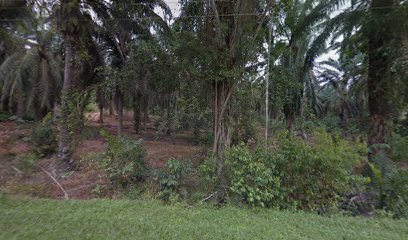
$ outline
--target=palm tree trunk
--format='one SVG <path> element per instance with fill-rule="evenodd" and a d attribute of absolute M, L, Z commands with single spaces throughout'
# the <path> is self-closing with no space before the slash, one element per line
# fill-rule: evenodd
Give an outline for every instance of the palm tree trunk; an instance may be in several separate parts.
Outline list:
<path fill-rule="evenodd" d="M 289 132 L 293 132 L 294 130 L 296 119 L 295 112 L 294 114 L 293 110 L 290 110 L 290 112 L 285 113 L 285 118 L 286 128 Z"/>
<path fill-rule="evenodd" d="M 142 98 L 139 93 L 137 95 L 133 100 L 133 105 L 134 123 L 134 128 L 136 133 L 138 133 L 140 132 L 141 118 L 141 104 Z"/>
<path fill-rule="evenodd" d="M 72 154 L 71 143 L 72 145 L 72 140 L 68 125 L 69 123 L 69 94 L 72 88 L 73 82 L 73 60 L 74 52 L 71 37 L 66 35 L 64 39 L 65 39 L 65 55 L 64 80 L 62 89 L 61 93 L 61 97 L 60 106 L 56 105 L 55 114 L 57 118 L 59 118 L 58 124 L 59 138 L 59 156 L 63 162 L 67 165 L 68 169 L 73 167 Z"/>
<path fill-rule="evenodd" d="M 149 121 L 148 104 L 148 97 L 146 94 L 142 99 L 142 103 L 141 101 L 143 108 L 143 127 L 146 132 L 147 129 L 147 122 Z"/>
<path fill-rule="evenodd" d="M 121 135 L 123 131 L 123 97 L 119 90 L 116 94 L 116 103 L 118 118 L 118 126 L 117 135 Z"/>
<path fill-rule="evenodd" d="M 103 124 L 104 122 L 104 110 L 103 105 L 99 105 L 99 116 L 98 123 Z"/>
<path fill-rule="evenodd" d="M 348 123 L 349 115 L 349 109 L 348 104 L 347 97 L 346 93 L 342 93 L 341 100 L 341 111 L 340 113 L 341 125 L 343 128 L 347 127 Z"/>
<path fill-rule="evenodd" d="M 387 73 L 392 59 L 386 53 L 386 48 L 392 40 L 392 34 L 387 32 L 386 31 L 379 22 L 380 26 L 370 26 L 371 30 L 369 34 L 369 46 L 368 55 L 369 59 L 368 78 L 367 82 L 368 86 L 368 91 L 369 119 L 368 123 L 369 127 L 368 140 L 368 144 L 371 149 L 369 152 L 369 160 L 372 161 L 381 155 L 387 156 L 389 152 L 384 148 L 378 146 L 389 143 L 389 138 L 392 131 L 392 118 L 394 114 L 393 108 L 396 103 L 392 101 L 394 96 L 393 90 L 395 87 L 394 80 L 387 78 Z M 379 20 L 385 19 L 386 15 L 390 12 L 393 4 L 393 0 L 373 0 L 371 7 L 372 18 Z"/>
<path fill-rule="evenodd" d="M 305 112 L 305 108 L 307 105 L 307 99 L 306 92 L 307 90 L 306 81 L 307 80 L 303 79 L 303 86 L 301 96 L 301 98 L 299 102 L 300 106 L 299 105 L 300 123 L 300 129 L 299 135 L 304 139 L 308 138 L 305 130 L 305 123 L 306 119 Z"/>
<path fill-rule="evenodd" d="M 113 107 L 113 103 L 111 103 L 113 102 L 109 103 L 108 110 L 108 114 L 109 116 L 113 116 L 113 111 L 114 113 Z M 113 100 L 112 98 L 111 100 Z"/>
<path fill-rule="evenodd" d="M 16 106 L 17 109 L 16 110 L 17 116 L 22 117 L 23 117 L 26 111 L 25 110 L 25 99 L 24 94 L 20 93 L 16 96 L 18 96 L 18 100 Z"/>

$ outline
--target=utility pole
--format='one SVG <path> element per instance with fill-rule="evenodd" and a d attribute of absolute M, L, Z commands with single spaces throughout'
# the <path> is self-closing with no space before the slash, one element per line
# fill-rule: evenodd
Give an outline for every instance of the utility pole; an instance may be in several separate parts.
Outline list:
<path fill-rule="evenodd" d="M 271 66 L 271 58 L 272 38 L 272 24 L 270 21 L 268 25 L 269 30 L 268 33 L 268 37 L 267 42 L 268 40 L 267 49 L 267 62 L 268 60 L 267 67 L 266 78 L 265 97 L 265 116 L 266 120 L 265 125 L 265 136 L 266 146 L 267 144 L 268 138 L 269 118 L 269 82 Z"/>

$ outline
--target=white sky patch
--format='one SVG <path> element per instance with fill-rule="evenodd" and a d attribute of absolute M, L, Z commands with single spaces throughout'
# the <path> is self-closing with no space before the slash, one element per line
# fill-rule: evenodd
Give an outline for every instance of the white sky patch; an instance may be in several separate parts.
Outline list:
<path fill-rule="evenodd" d="M 328 51 L 329 52 L 323 54 L 316 59 L 316 62 L 317 64 L 323 61 L 326 61 L 330 59 L 337 60 L 339 59 L 339 55 L 337 50 L 332 50 Z"/>
<path fill-rule="evenodd" d="M 331 50 L 326 53 L 323 54 L 317 58 L 315 62 L 318 64 L 319 62 L 326 61 L 330 59 L 337 60 L 339 59 L 339 54 L 337 50 Z M 331 14 L 331 18 L 335 17 L 336 16 L 342 12 L 348 9 L 351 5 L 351 1 L 347 0 L 339 9 L 335 11 Z M 343 36 L 340 36 L 337 40 L 336 38 L 336 42 L 342 41 L 343 40 Z M 330 39 L 327 42 L 329 46 L 330 43 Z"/>
<path fill-rule="evenodd" d="M 178 2 L 177 4 L 175 0 L 164 0 L 164 2 L 168 5 L 172 12 L 173 16 L 174 17 L 178 17 L 180 14 L 180 5 Z"/>
<path fill-rule="evenodd" d="M 178 0 L 165 0 L 163 1 L 167 4 L 171 11 L 173 16 L 173 18 L 177 18 L 180 14 L 181 13 L 180 8 L 180 4 L 176 1 Z M 161 8 L 157 7 L 156 7 L 155 11 L 158 15 L 164 19 L 164 14 Z"/>

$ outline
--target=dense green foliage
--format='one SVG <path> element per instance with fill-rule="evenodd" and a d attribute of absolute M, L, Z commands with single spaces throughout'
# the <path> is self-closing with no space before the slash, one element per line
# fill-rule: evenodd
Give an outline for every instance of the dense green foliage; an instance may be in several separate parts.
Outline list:
<path fill-rule="evenodd" d="M 77 170 L 79 157 L 75 155 L 77 146 L 85 139 L 86 111 L 92 116 L 98 109 L 101 134 L 106 141 L 107 151 L 82 157 L 109 177 L 113 191 L 119 189 L 133 197 L 145 190 L 167 202 L 175 202 L 199 196 L 203 201 L 214 200 L 220 203 L 235 203 L 246 206 L 310 211 L 322 213 L 343 210 L 357 214 L 369 214 L 384 210 L 396 217 L 408 217 L 407 171 L 408 151 L 408 98 L 405 93 L 408 88 L 408 2 L 404 0 L 302 0 L 275 1 L 271 0 L 181 0 L 176 3 L 180 13 L 175 17 L 164 0 L 123 1 L 92 0 L 0 0 L 0 119 L 24 123 L 23 118 L 42 121 L 37 123 L 30 138 L 36 153 L 27 155 L 20 161 L 23 169 L 33 168 L 38 157 L 59 159 L 65 165 L 55 173 L 55 178 L 63 178 L 66 171 Z M 154 128 L 156 140 L 170 137 L 179 131 L 192 136 L 204 154 L 192 161 L 198 165 L 202 159 L 207 159 L 196 169 L 190 169 L 181 161 L 169 159 L 164 168 L 150 171 L 145 162 L 146 153 L 141 139 L 133 139 L 126 127 L 128 111 L 132 113 L 134 133 L 142 137 Z M 117 120 L 116 133 L 104 131 L 112 119 Z M 197 181 L 190 190 L 184 180 L 189 177 Z M 105 126 L 103 117 L 107 114 L 111 115 Z"/>
<path fill-rule="evenodd" d="M 275 146 L 271 149 L 258 148 L 255 152 L 251 152 L 246 146 L 232 147 L 227 156 L 227 163 L 230 169 L 231 191 L 241 196 L 243 201 L 251 205 L 268 206 L 276 206 L 282 208 L 294 208 L 308 210 L 326 211 L 336 206 L 345 195 L 351 192 L 355 184 L 364 183 L 363 179 L 353 175 L 353 168 L 362 158 L 361 153 L 347 142 L 336 136 L 332 136 L 323 132 L 315 132 L 310 144 L 298 138 L 285 133 L 278 134 Z"/>
<path fill-rule="evenodd" d="M 145 179 L 147 176 L 147 169 L 144 161 L 145 151 L 142 144 L 142 140 L 135 140 L 129 137 L 124 136 L 116 137 L 106 131 L 101 131 L 101 135 L 105 138 L 108 147 L 107 151 L 102 153 L 89 155 L 84 157 L 84 161 L 89 161 L 107 172 L 108 175 L 114 186 L 126 187 L 132 183 L 134 184 L 138 181 Z"/>
<path fill-rule="evenodd" d="M 400 218 L 404 218 L 408 219 L 408 170 L 398 170 L 394 176 L 389 180 L 389 185 L 387 191 L 388 196 L 386 199 L 387 202 L 386 205 L 389 209 L 389 210 L 393 212 L 395 217 Z"/>
<path fill-rule="evenodd" d="M 402 136 L 398 134 L 394 134 L 396 135 L 392 136 L 391 147 L 392 152 L 391 157 L 393 160 L 397 162 L 402 161 L 406 161 L 408 158 L 408 136 Z"/>
<path fill-rule="evenodd" d="M 5 112 L 0 112 L 0 121 L 4 121 L 8 120 L 11 116 L 11 115 Z"/>
<path fill-rule="evenodd" d="M 372 193 L 377 196 L 371 199 L 373 205 L 384 209 L 392 213 L 394 217 L 399 218 L 407 218 L 408 208 L 408 193 L 407 189 L 408 185 L 407 178 L 408 180 L 408 170 L 402 169 L 395 169 L 395 167 L 391 165 L 389 166 L 384 166 L 384 164 L 372 164 L 370 165 L 373 175 L 371 178 L 372 181 L 369 187 Z M 380 167 L 388 169 L 381 171 Z"/>
<path fill-rule="evenodd" d="M 48 155 L 54 153 L 57 149 L 57 142 L 56 131 L 53 126 L 53 114 L 49 113 L 37 124 L 33 130 L 30 140 L 34 144 L 36 152 L 41 155 Z"/>
<path fill-rule="evenodd" d="M 175 202 L 179 201 L 182 197 L 187 195 L 187 190 L 183 183 L 185 176 L 192 170 L 188 166 L 175 159 L 171 159 L 167 161 L 167 162 L 165 167 L 158 172 L 156 177 L 159 182 L 160 187 L 159 198 L 167 202 Z"/>
<path fill-rule="evenodd" d="M 267 154 L 264 154 L 258 150 L 254 155 L 250 153 L 249 149 L 243 146 L 240 147 L 234 147 L 228 152 L 227 159 L 227 163 L 230 169 L 231 187 L 231 191 L 237 194 L 243 198 L 243 201 L 253 206 L 260 206 L 265 207 L 270 206 L 277 206 L 281 203 L 280 198 L 282 197 L 284 189 L 281 188 L 279 174 L 274 173 L 274 164 L 268 160 Z"/>

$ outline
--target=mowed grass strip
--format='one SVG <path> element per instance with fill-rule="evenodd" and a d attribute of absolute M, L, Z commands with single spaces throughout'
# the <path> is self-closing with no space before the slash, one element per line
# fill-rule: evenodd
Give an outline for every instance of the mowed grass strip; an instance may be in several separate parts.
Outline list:
<path fill-rule="evenodd" d="M 165 205 L 157 201 L 98 200 L 80 201 L 37 200 L 0 196 L 0 239 L 136 239 L 280 239 L 391 239 L 408 239 L 408 221 L 384 218 L 378 219 L 368 219 L 353 217 L 336 216 L 326 217 L 310 213 L 281 211 L 260 209 L 254 210 L 231 207 L 216 208 L 207 206 L 190 207 Z"/>

